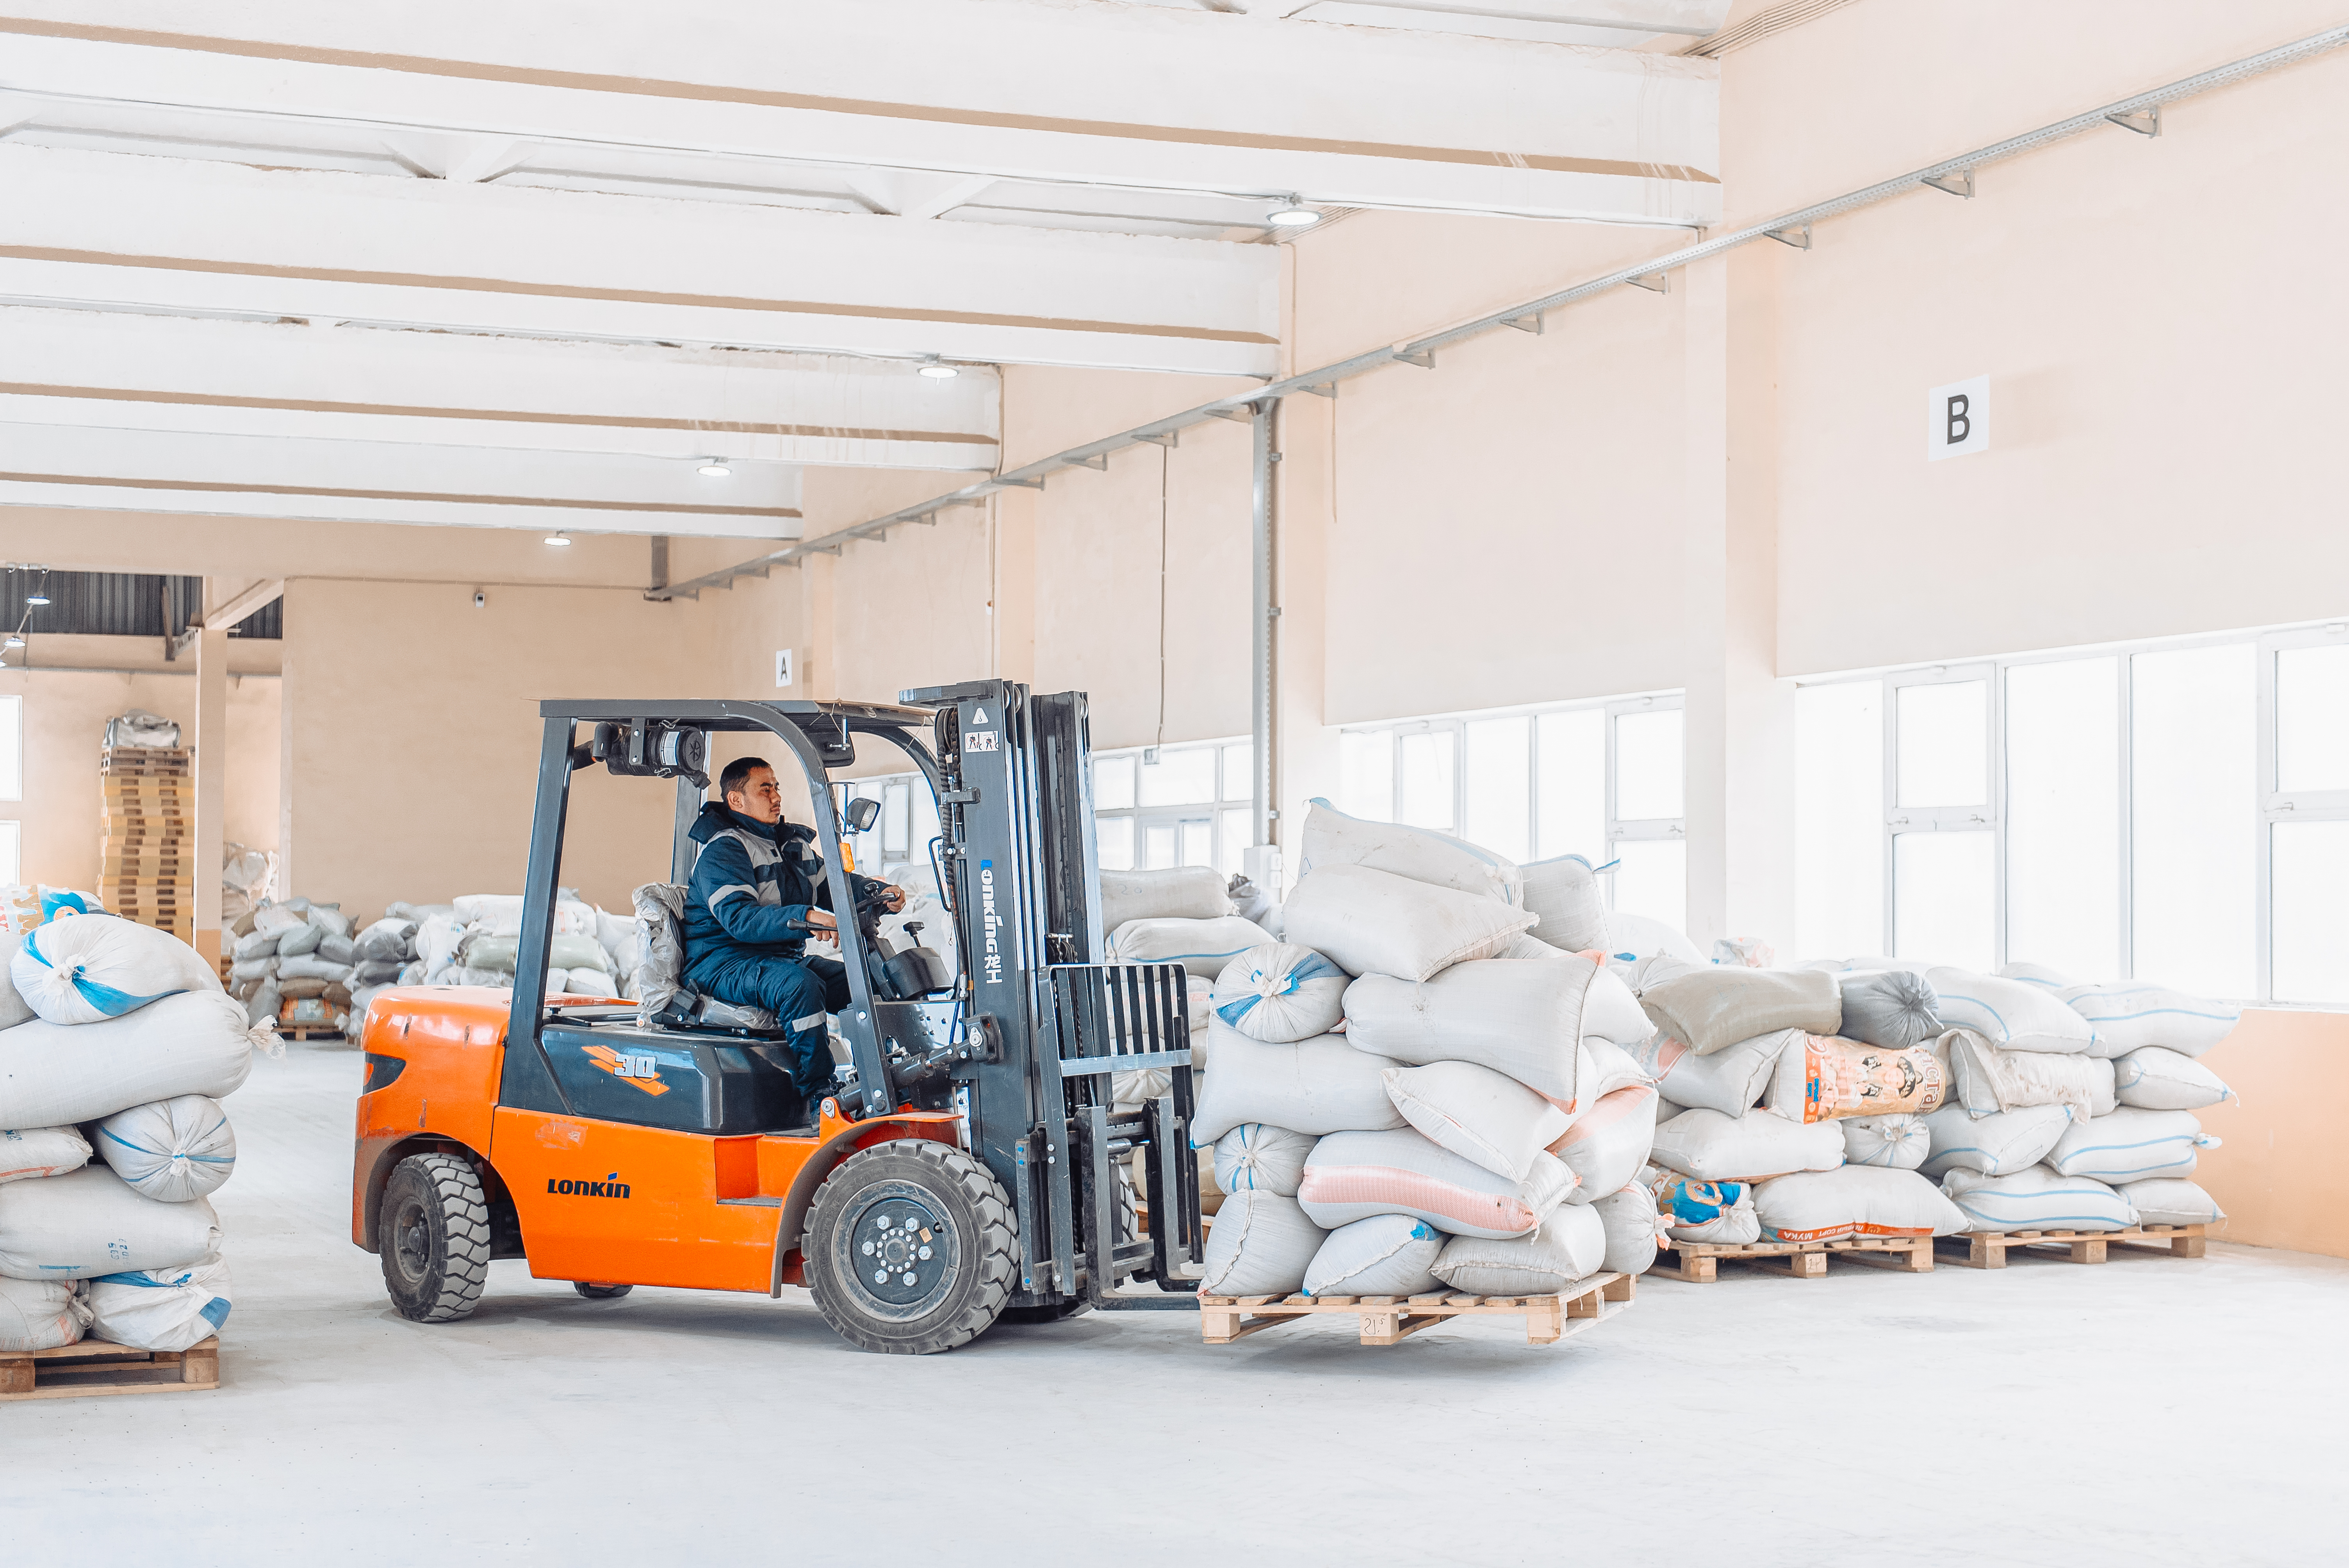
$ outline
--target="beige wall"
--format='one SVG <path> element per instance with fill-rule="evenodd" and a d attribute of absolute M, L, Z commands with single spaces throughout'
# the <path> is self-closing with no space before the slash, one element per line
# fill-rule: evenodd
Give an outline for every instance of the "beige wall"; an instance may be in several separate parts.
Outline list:
<path fill-rule="evenodd" d="M 24 793 L 21 801 L 0 801 L 0 819 L 23 822 L 21 875 L 26 882 L 88 889 L 99 878 L 102 822 L 98 763 L 105 721 L 137 707 L 179 722 L 185 740 L 193 741 L 197 691 L 193 674 L 10 668 L 0 672 L 0 695 L 25 698 Z M 228 687 L 229 743 L 224 824 L 226 839 L 266 851 L 278 848 L 278 747 L 280 682 L 272 676 L 232 676 Z M 36 655 L 66 639 L 37 638 Z M 130 639 L 80 639 L 84 644 Z"/>
<path fill-rule="evenodd" d="M 2344 1207 L 2339 1166 L 2338 1108 L 2349 1099 L 2349 1016 L 2335 1013 L 2251 1011 L 2230 1036 L 2199 1059 L 2234 1088 L 2240 1099 L 2197 1112 L 2207 1132 L 2221 1138 L 2221 1147 L 2202 1152 L 2194 1177 L 2230 1215 L 2228 1225 L 2215 1233 L 2228 1240 L 2349 1258 L 2349 1207 Z"/>

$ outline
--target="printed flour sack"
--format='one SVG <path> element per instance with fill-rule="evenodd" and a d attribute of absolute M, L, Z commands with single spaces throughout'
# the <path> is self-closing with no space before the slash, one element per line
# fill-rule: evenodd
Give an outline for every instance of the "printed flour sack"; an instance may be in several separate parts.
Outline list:
<path fill-rule="evenodd" d="M 120 1017 L 69 1026 L 39 1020 L 0 1032 L 0 1127 L 48 1127 L 92 1120 L 134 1106 L 191 1093 L 222 1099 L 243 1084 L 250 1070 L 252 1049 L 280 1050 L 273 1022 L 248 1025 L 244 1007 L 217 990 L 175 995 Z"/>
<path fill-rule="evenodd" d="M 1293 1042 L 1330 1032 L 1343 1019 L 1343 998 L 1351 977 L 1319 952 L 1294 944 L 1278 942 L 1251 948 L 1226 965 L 1216 977 L 1210 1003 L 1216 1016 L 1244 1036 L 1269 1043 Z"/>
<path fill-rule="evenodd" d="M 217 1252 L 221 1229 L 209 1202 L 200 1198 L 185 1203 L 164 1203 L 137 1194 L 110 1170 L 94 1165 L 61 1176 L 0 1185 L 0 1274 L 21 1279 L 85 1279 L 119 1272 L 195 1264 Z"/>
<path fill-rule="evenodd" d="M 1799 1050 L 1791 1045 L 1780 1053 L 1765 1103 L 1770 1111 L 1791 1120 L 1810 1122 L 1902 1112 L 1924 1114 L 1938 1109 L 1949 1096 L 1946 1065 L 1926 1048 L 1887 1049 L 1832 1037 L 1805 1035 Z"/>
<path fill-rule="evenodd" d="M 167 996 L 185 992 L 222 992 L 216 973 L 185 943 L 160 929 L 106 915 L 81 915 L 52 922 L 27 933 L 10 962 L 10 975 L 17 992 L 42 1019 L 59 1025 L 90 1024 L 134 1012 Z"/>
<path fill-rule="evenodd" d="M 223 1184 L 235 1167 L 235 1136 L 219 1102 L 202 1095 L 186 1095 L 119 1111 L 97 1123 L 97 1147 L 102 1158 L 136 1192 L 162 1202 L 181 1202 L 205 1196 Z"/>
<path fill-rule="evenodd" d="M 98 1277 L 87 1286 L 91 1334 L 109 1342 L 148 1351 L 183 1351 L 218 1334 L 231 1312 L 231 1284 L 226 1263 L 215 1259 L 188 1267 L 125 1272 Z"/>
<path fill-rule="evenodd" d="M 1539 1153 L 1528 1176 L 1522 1183 L 1501 1177 L 1437 1146 L 1413 1130 L 1381 1132 L 1348 1131 L 1323 1138 L 1309 1159 L 1298 1197 L 1307 1214 L 1318 1224 L 1331 1228 L 1381 1213 L 1412 1214 L 1449 1233 L 1506 1237 L 1529 1233 L 1562 1202 L 1574 1179 L 1559 1161 Z"/>
<path fill-rule="evenodd" d="M 1641 1171 L 1642 1189 L 1668 1239 L 1725 1245 L 1745 1245 L 1760 1239 L 1761 1222 L 1754 1202 L 1752 1182 L 1705 1181 L 1651 1165 Z"/>

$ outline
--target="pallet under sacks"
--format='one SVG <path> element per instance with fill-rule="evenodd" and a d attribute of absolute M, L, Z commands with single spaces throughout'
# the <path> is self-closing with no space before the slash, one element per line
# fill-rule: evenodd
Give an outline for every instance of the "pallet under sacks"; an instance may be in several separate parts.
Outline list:
<path fill-rule="evenodd" d="M 233 1171 L 235 1141 L 217 1099 L 243 1084 L 254 1045 L 274 1046 L 274 1037 L 222 993 L 210 965 L 169 934 L 109 916 L 85 913 L 36 927 L 23 936 L 0 985 L 0 1016 L 24 1019 L 0 1030 L 0 1399 L 199 1389 L 218 1386 L 218 1334 L 230 1311 L 230 1283 L 210 1196 Z"/>
<path fill-rule="evenodd" d="M 1385 1345 L 1456 1316 L 1513 1315 L 1526 1319 L 1530 1342 L 1547 1343 L 1611 1315 L 1630 1299 L 1630 1276 L 1655 1262 L 1652 1202 L 1627 1186 L 1646 1155 L 1657 1098 L 1617 1039 L 1640 1040 L 1650 1029 L 1629 989 L 1593 957 L 1531 940 L 1519 870 L 1444 836 L 1352 821 L 1318 803 L 1305 829 L 1305 874 L 1283 912 L 1290 941 L 1247 948 L 1216 975 L 1210 1052 L 1193 1136 L 1212 1151 L 1221 1202 L 1210 1232 L 1200 1291 L 1208 1342 L 1226 1343 L 1298 1317 L 1348 1314 L 1362 1321 L 1362 1342 Z"/>

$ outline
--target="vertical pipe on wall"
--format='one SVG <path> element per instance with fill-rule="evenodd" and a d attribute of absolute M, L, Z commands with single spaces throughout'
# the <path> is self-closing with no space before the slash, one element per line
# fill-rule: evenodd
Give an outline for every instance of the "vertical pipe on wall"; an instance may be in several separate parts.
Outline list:
<path fill-rule="evenodd" d="M 1276 420 L 1280 399 L 1264 399 L 1252 406 L 1252 528 L 1251 699 L 1253 844 L 1272 844 L 1277 797 L 1276 669 L 1277 658 L 1276 622 L 1280 611 L 1274 602 L 1275 519 L 1272 480 Z"/>

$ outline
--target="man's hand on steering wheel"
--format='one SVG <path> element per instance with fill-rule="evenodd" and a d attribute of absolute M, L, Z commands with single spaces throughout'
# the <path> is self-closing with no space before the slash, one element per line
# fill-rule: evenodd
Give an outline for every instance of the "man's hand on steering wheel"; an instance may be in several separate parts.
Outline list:
<path fill-rule="evenodd" d="M 905 909 L 907 902 L 906 892 L 902 887 L 892 884 L 885 884 L 876 894 L 877 901 L 882 908 L 892 913 L 900 913 Z"/>

